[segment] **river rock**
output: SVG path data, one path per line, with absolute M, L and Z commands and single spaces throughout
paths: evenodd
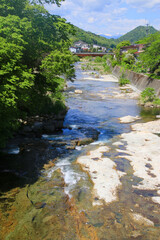
M 160 118 L 159 120 L 147 122 L 148 123 L 140 123 L 132 125 L 132 130 L 137 131 L 141 131 L 153 133 L 158 133 L 159 135 L 160 131 Z
M 129 115 L 124 117 L 119 118 L 120 123 L 131 123 L 137 120 L 142 119 L 138 116 L 134 116 L 136 117 L 132 116 Z
M 77 89 L 77 90 L 74 91 L 76 95 L 77 94 L 82 94 L 83 93 L 82 90 Z
M 79 128 L 80 132 L 84 134 L 87 138 L 92 138 L 93 140 L 97 140 L 100 133 L 99 131 L 91 127 L 87 127 L 89 128 Z
M 78 146 L 90 144 L 91 143 L 95 141 L 91 138 L 85 138 L 80 140 L 79 140 L 77 144 Z
M 140 225 L 147 226 L 154 226 L 154 223 L 150 220 L 142 216 L 141 214 L 137 213 L 134 213 L 130 214 L 130 215 L 134 221 L 135 222 Z

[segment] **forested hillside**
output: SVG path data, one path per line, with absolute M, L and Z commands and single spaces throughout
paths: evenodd
M 0 74 L 1 78 L 0 85 L 0 146 L 4 145 L 5 141 L 20 124 L 20 119 L 23 119 L 27 116 L 39 114 L 47 114 L 62 108 L 64 107 L 63 98 L 61 91 L 63 87 L 66 78 L 71 78 L 74 74 L 73 61 L 72 56 L 68 49 L 70 45 L 69 34 L 73 33 L 73 27 L 60 17 L 52 15 L 40 4 L 52 2 L 59 5 L 61 0 L 42 0 L 33 1 L 34 3 L 28 0 L 17 0 L 11 1 L 1 0 L 0 5 Z
M 72 42 L 78 41 L 81 40 L 89 44 L 95 44 L 106 47 L 108 48 L 116 46 L 115 45 L 115 41 L 112 39 L 106 39 L 106 38 L 99 35 L 97 35 L 91 32 L 87 32 L 75 26 L 74 25 L 75 32 L 75 36 L 71 35 L 71 38 Z
M 124 41 L 130 41 L 131 43 L 132 44 L 147 36 L 147 31 L 148 29 L 148 34 L 152 34 L 158 31 L 153 27 L 151 26 L 148 27 L 144 26 L 138 26 L 138 27 L 134 29 L 126 34 L 122 36 L 115 41 L 118 43 Z

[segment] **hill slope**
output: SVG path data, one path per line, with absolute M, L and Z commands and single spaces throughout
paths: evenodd
M 111 39 L 108 39 L 99 35 L 86 31 L 83 30 L 75 26 L 74 27 L 76 32 L 75 36 L 71 36 L 71 39 L 73 42 L 81 40 L 89 44 L 95 44 L 103 46 L 109 48 L 113 43 L 115 46 L 115 40 Z
M 129 40 L 132 44 L 141 39 L 142 39 L 147 36 L 147 27 L 145 26 L 140 26 L 136 28 L 124 35 L 117 39 L 116 42 L 118 43 L 122 41 Z M 148 32 L 149 34 L 153 34 L 154 33 L 158 31 L 154 28 L 155 27 L 150 26 L 148 28 Z

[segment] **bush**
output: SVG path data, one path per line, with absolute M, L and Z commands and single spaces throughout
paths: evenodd
M 153 104 L 158 105 L 160 105 L 160 99 L 158 98 L 156 98 L 153 103 Z
M 119 85 L 122 86 L 127 85 L 125 84 L 130 84 L 130 81 L 126 78 L 125 77 L 125 73 L 122 71 L 125 69 L 121 68 L 122 75 L 121 76 L 119 80 Z
M 95 57 L 94 61 L 95 63 L 99 63 L 103 62 L 103 59 L 100 57 Z
M 108 63 L 104 63 L 103 65 L 104 71 L 110 73 L 111 71 L 110 67 L 106 64 Z
M 121 77 L 120 77 L 119 81 L 119 85 L 122 86 L 127 85 L 125 84 L 130 84 L 130 81 L 128 79 Z
M 80 59 L 77 55 L 73 55 L 73 57 L 72 57 L 74 62 L 79 62 L 80 60 Z
M 158 76 L 160 76 L 160 65 L 159 68 L 154 71 L 154 74 Z
M 111 63 L 112 67 L 115 67 L 118 63 L 118 61 L 117 60 L 113 60 Z
M 142 90 L 141 97 L 141 99 L 143 103 L 150 102 L 152 102 L 156 100 L 156 96 L 155 91 L 153 88 L 148 88 L 150 87 L 146 88 L 143 92 Z
M 87 56 L 86 55 L 85 60 L 90 61 L 92 61 L 92 57 L 91 56 Z

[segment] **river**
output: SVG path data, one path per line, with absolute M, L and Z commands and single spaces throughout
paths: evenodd
M 76 64 L 76 80 L 73 82 L 68 82 L 68 87 L 65 93 L 66 97 L 66 103 L 69 109 L 64 122 L 64 127 L 63 131 L 53 135 L 44 134 L 40 140 L 36 139 L 33 143 L 28 144 L 24 144 L 20 147 L 15 144 L 12 150 L 10 148 L 10 154 L 3 155 L 4 161 L 4 167 L 7 162 L 10 166 L 10 170 L 6 169 L 1 174 L 2 181 L 0 200 L 0 206 L 1 228 L 0 233 L 1 239 L 18 240 L 30 240 L 28 239 L 38 240 L 42 239 L 49 240 L 77 240 L 81 239 L 102 240 L 125 240 L 138 239 L 142 240 L 159 239 L 160 227 L 159 206 L 146 198 L 155 194 L 153 191 L 145 191 L 135 190 L 134 187 L 142 180 L 133 174 L 133 169 L 129 161 L 125 159 L 121 151 L 125 149 L 125 143 L 124 146 L 113 144 L 121 141 L 120 134 L 130 132 L 130 123 L 126 124 L 119 123 L 118 118 L 128 115 L 135 116 L 140 115 L 144 115 L 141 108 L 137 105 L 137 100 L 131 99 L 122 99 L 114 98 L 114 92 L 120 92 L 119 86 L 117 81 L 112 75 L 105 78 L 97 78 L 90 72 L 85 72 L 81 70 L 80 64 Z M 89 138 L 95 139 L 92 143 L 86 145 L 76 144 L 80 139 L 84 139 Z M 32 166 L 33 161 L 37 162 L 37 172 Z M 81 90 L 82 94 L 76 94 L 75 89 Z M 149 119 L 144 117 L 138 122 L 143 122 Z M 133 218 L 140 218 L 143 216 L 141 223 Z M 88 162 L 88 166 L 82 163 L 86 158 Z M 107 161 L 103 166 L 103 159 Z M 89 161 L 94 161 L 89 165 Z M 105 190 L 101 189 L 102 185 Z

